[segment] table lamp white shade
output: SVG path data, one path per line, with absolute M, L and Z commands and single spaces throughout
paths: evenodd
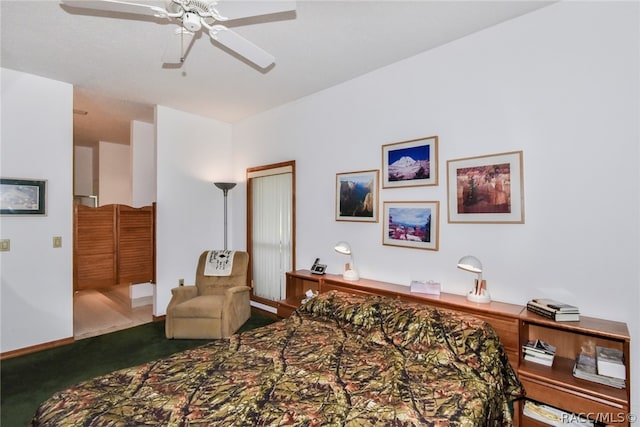
M 468 255 L 461 258 L 458 262 L 457 267 L 463 270 L 476 273 L 478 274 L 478 279 L 482 279 L 482 265 L 479 259 L 470 255 Z
M 344 280 L 353 281 L 359 280 L 359 274 L 355 268 L 353 255 L 351 247 L 349 243 L 345 241 L 339 241 L 334 247 L 335 251 L 341 254 L 350 256 L 349 267 L 344 271 L 343 276 Z

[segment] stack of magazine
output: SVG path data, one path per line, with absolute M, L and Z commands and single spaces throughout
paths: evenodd
M 626 369 L 622 359 L 622 352 L 617 350 L 603 347 L 596 347 L 596 357 L 585 353 L 578 354 L 573 371 L 573 375 L 578 378 L 587 380 L 617 388 L 622 389 L 626 387 Z M 623 368 L 602 368 L 609 363 L 614 363 Z M 616 362 L 611 362 L 612 357 Z
M 596 346 L 596 361 L 598 374 L 623 380 L 626 380 L 626 367 L 624 363 L 624 356 L 622 350 L 600 346 Z
M 533 341 L 529 341 L 522 346 L 525 360 L 541 364 L 548 366 L 552 366 L 556 351 L 556 347 L 541 340 L 537 340 Z
M 580 321 L 580 316 L 578 307 L 550 299 L 539 298 L 530 300 L 527 304 L 527 310 L 556 321 Z
M 558 409 L 553 407 L 528 400 L 526 400 L 524 404 L 523 413 L 526 416 L 538 420 L 545 424 L 553 426 L 562 426 L 593 427 L 594 423 L 590 421 L 583 416 L 578 416 Z

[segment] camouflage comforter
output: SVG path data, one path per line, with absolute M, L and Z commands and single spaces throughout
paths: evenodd
M 41 405 L 33 420 L 33 426 L 207 426 L 287 425 L 374 426 L 386 425 L 419 426 L 511 426 L 509 402 L 522 395 L 522 389 L 492 328 L 482 321 L 456 313 L 381 297 L 352 296 L 332 291 L 310 300 L 288 319 L 149 363 L 96 378 L 55 394 Z

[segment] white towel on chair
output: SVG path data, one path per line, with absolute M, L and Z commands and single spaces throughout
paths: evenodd
M 230 276 L 233 267 L 234 251 L 226 250 L 213 250 L 208 252 L 204 272 L 204 276 Z

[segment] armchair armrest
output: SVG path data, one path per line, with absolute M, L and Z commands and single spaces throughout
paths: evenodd
M 236 286 L 228 288 L 225 290 L 226 297 L 231 297 L 235 294 L 246 292 L 250 292 L 251 289 L 247 286 L 242 285 L 244 286 Z
M 176 287 L 171 289 L 172 297 L 169 303 L 168 308 L 174 305 L 179 304 L 195 297 L 198 295 L 198 290 L 196 286 L 182 286 Z
M 250 316 L 251 309 L 250 306 L 250 288 L 246 286 L 237 286 L 226 289 L 222 310 L 223 324 L 223 335 L 228 336 L 237 330 Z

